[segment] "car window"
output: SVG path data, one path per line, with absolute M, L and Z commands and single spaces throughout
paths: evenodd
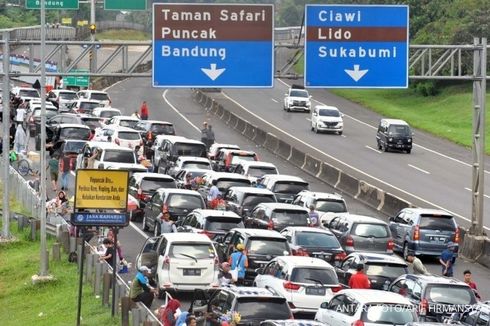
M 357 236 L 364 237 L 384 238 L 389 236 L 388 229 L 386 225 L 382 224 L 357 223 L 356 223 L 353 227 L 352 230 L 352 234 Z
M 340 283 L 334 270 L 330 269 L 323 268 L 303 267 L 294 268 L 291 274 L 291 280 L 292 282 L 312 284 L 331 285 L 336 284 Z
M 153 134 L 154 133 L 158 135 L 167 134 L 174 134 L 175 132 L 173 125 L 163 124 L 152 124 L 150 130 Z
M 220 179 L 217 184 L 217 186 L 222 192 L 233 186 L 238 187 L 245 187 L 250 186 L 250 181 L 247 179 L 224 179 Z
M 280 182 L 276 182 L 272 191 L 276 193 L 280 193 L 295 194 L 299 193 L 300 191 L 307 190 L 308 186 L 307 185 L 303 183 L 299 183 L 288 181 L 278 181 Z
M 196 162 L 188 161 L 190 162 L 185 162 L 182 166 L 182 168 L 189 169 L 211 169 L 211 167 L 209 163 L 207 162 Z
M 182 143 L 176 143 L 174 147 L 173 154 L 179 156 L 192 156 L 201 157 L 205 156 L 206 152 L 206 147 L 200 144 Z
M 279 239 L 257 238 L 252 238 L 247 245 L 248 253 L 252 255 L 256 254 L 263 255 L 285 255 L 289 254 L 289 248 L 286 239 Z
M 39 91 L 32 89 L 34 90 L 20 90 L 19 92 L 19 96 L 22 97 L 30 97 L 39 98 L 40 96 L 38 92 Z
M 404 325 L 410 322 L 416 321 L 414 307 L 405 305 L 385 304 L 378 304 L 376 305 L 369 305 L 363 309 L 363 313 L 361 317 L 361 320 L 367 323 L 381 324 L 396 325 Z
M 307 213 L 306 212 L 291 210 L 275 210 L 272 214 L 272 220 L 276 223 L 285 223 L 289 225 L 290 226 L 298 225 L 302 226 L 310 224 L 309 223 L 309 217 Z
M 124 131 L 125 132 L 120 131 L 118 134 L 118 138 L 126 140 L 140 140 L 141 138 L 138 132 L 134 132 Z
M 420 220 L 419 227 L 422 229 L 438 230 L 453 231 L 455 230 L 455 225 L 454 220 L 452 216 L 440 216 L 426 215 L 422 215 Z
M 216 216 L 211 216 L 206 219 L 206 221 L 204 227 L 205 230 L 214 231 L 228 231 L 234 228 L 242 228 L 244 227 L 243 222 L 239 219 L 230 219 L 226 217 Z
M 296 232 L 296 242 L 299 246 L 306 247 L 311 247 L 332 248 L 339 248 L 340 245 L 336 237 L 332 234 L 323 233 L 319 232 L 310 232 L 304 231 L 306 232 Z
M 120 120 L 119 123 L 119 125 L 123 127 L 134 128 L 138 122 L 139 121 L 129 120 Z
M 463 316 L 461 319 L 462 324 L 465 325 L 475 325 L 479 312 L 479 310 L 475 309 L 476 310 L 472 310 L 468 313 L 464 315 Z
M 426 295 L 430 302 L 450 304 L 471 304 L 475 303 L 475 297 L 473 293 L 471 288 L 467 287 L 459 286 L 438 286 L 434 285 L 429 288 Z
M 276 168 L 274 167 L 250 167 L 248 171 L 248 175 L 250 176 L 259 178 L 266 174 L 278 174 L 278 172 Z
M 234 154 L 236 155 L 232 155 L 231 161 L 231 165 L 235 165 L 240 163 L 242 161 L 255 161 L 255 154 L 244 155 Z
M 389 264 L 379 263 L 372 263 L 370 262 L 365 264 L 366 269 L 365 273 L 370 276 L 379 276 L 394 279 L 402 275 L 407 273 L 408 271 L 406 267 L 402 265 Z
M 341 268 L 343 269 L 341 270 L 347 271 L 350 267 L 353 261 L 354 261 L 354 257 L 349 257 L 349 258 L 345 260 L 342 264 Z
M 170 247 L 169 254 L 170 257 L 179 258 L 186 258 L 192 259 L 194 258 L 199 259 L 214 258 L 214 249 L 211 243 L 189 243 L 185 242 L 180 243 L 178 242 L 176 243 L 172 243 Z
M 340 213 L 347 212 L 347 209 L 344 201 L 338 200 L 340 201 L 334 200 L 325 200 L 320 199 L 315 202 L 316 209 L 317 211 L 326 212 Z
M 77 93 L 67 92 L 60 92 L 59 95 L 60 98 L 64 100 L 72 100 L 78 98 L 76 94 Z
M 407 217 L 405 212 L 401 212 L 401 213 L 397 215 L 394 219 L 394 222 L 402 224 L 408 224 L 409 220 Z
M 71 128 L 62 128 L 60 131 L 60 138 L 65 139 L 75 139 L 88 140 L 90 136 L 90 129 L 80 128 L 73 128 L 69 127 Z
M 345 296 L 343 301 L 341 305 L 342 309 L 341 313 L 351 316 L 353 316 L 356 312 L 358 307 L 358 303 L 346 296 Z
M 176 184 L 174 180 L 169 179 L 155 178 L 147 177 L 142 180 L 141 185 L 141 190 L 144 191 L 151 192 L 155 191 L 160 188 L 176 188 Z
M 203 205 L 202 199 L 201 197 L 197 195 L 181 194 L 173 194 L 168 197 L 167 203 L 170 208 L 183 208 L 191 210 L 198 208 L 204 208 Z
M 101 101 L 108 101 L 109 99 L 108 95 L 104 93 L 93 93 L 91 94 L 91 98 L 92 100 Z
M 235 310 L 240 313 L 242 321 L 247 320 L 258 320 L 260 321 L 268 319 L 290 319 L 290 312 L 285 298 L 279 297 L 243 297 L 237 299 L 237 305 Z
M 136 162 L 135 156 L 134 152 L 130 151 L 126 151 L 114 150 L 106 149 L 104 155 L 104 161 L 107 162 L 124 163 L 135 164 Z
M 210 303 L 211 309 L 214 311 L 218 311 L 224 313 L 226 313 L 231 307 L 227 308 L 228 297 L 231 295 L 225 291 L 219 291 L 221 292 L 214 296 Z
M 478 317 L 476 324 L 476 325 L 480 326 L 484 326 L 488 325 L 489 319 L 489 314 L 483 311 L 482 311 Z
M 100 113 L 100 117 L 103 118 L 113 118 L 111 117 L 122 115 L 119 112 L 115 111 L 101 111 Z

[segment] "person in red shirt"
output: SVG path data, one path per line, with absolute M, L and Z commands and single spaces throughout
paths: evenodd
M 352 275 L 349 280 L 349 284 L 348 284 L 351 289 L 370 289 L 370 282 L 367 276 L 364 272 L 364 266 L 363 264 L 359 264 L 356 269 L 357 273 Z
M 142 120 L 148 120 L 149 114 L 149 110 L 146 101 L 143 101 L 143 102 L 140 108 L 140 116 Z
M 477 291 L 477 287 L 475 282 L 472 281 L 472 274 L 470 270 L 466 270 L 463 272 L 464 276 L 464 282 L 474 291 L 475 295 L 478 299 L 481 299 Z

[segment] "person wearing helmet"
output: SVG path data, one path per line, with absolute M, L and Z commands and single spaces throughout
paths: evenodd
M 245 280 L 245 273 L 248 266 L 248 259 L 244 251 L 245 247 L 242 243 L 236 244 L 236 251 L 232 254 L 231 254 L 228 262 L 231 266 L 232 271 L 236 270 L 237 279 L 236 284 L 239 285 L 243 285 Z

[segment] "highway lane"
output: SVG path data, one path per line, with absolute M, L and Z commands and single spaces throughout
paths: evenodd
M 343 170 L 408 200 L 419 206 L 434 206 L 445 209 L 460 217 L 460 222 L 467 227 L 471 213 L 471 180 L 470 151 L 415 130 L 415 147 L 410 155 L 398 153 L 381 153 L 376 149 L 375 132 L 380 116 L 357 105 L 334 96 L 325 91 L 313 90 L 313 105 L 322 104 L 334 105 L 347 115 L 344 118 L 344 135 L 340 137 L 336 135 L 315 135 L 310 129 L 309 115 L 302 113 L 288 113 L 282 110 L 282 102 L 288 85 L 276 79 L 275 87 L 271 89 L 253 90 L 224 90 L 224 98 L 242 107 L 234 111 L 276 135 L 290 135 L 299 147 L 312 155 L 333 163 Z M 490 196 L 490 184 L 485 186 L 485 195 Z M 485 225 L 490 226 L 490 217 L 485 217 Z M 485 203 L 490 204 L 489 197 L 485 197 Z M 488 204 L 484 213 L 490 213 Z

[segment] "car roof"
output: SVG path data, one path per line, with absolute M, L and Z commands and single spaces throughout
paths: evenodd
M 119 120 L 126 120 L 137 121 L 141 121 L 138 118 L 130 116 L 122 115 L 118 116 L 114 116 L 113 118 Z
M 86 99 L 82 98 L 80 98 L 75 101 L 79 102 L 83 102 L 97 104 L 97 105 L 101 103 L 100 102 L 95 100 Z
M 155 137 L 156 141 L 159 141 L 163 139 L 168 140 L 172 142 L 175 142 L 179 140 L 184 140 L 188 138 L 182 136 L 168 135 L 158 135 Z M 139 122 L 147 122 L 143 120 Z
M 181 194 L 196 195 L 201 196 L 198 191 L 186 189 L 168 188 L 160 188 L 156 190 L 159 193 L 167 193 L 165 192 L 176 194 Z
M 131 175 L 135 178 L 135 179 L 140 180 L 144 178 L 154 178 L 170 180 L 174 180 L 171 176 L 164 174 L 148 172 L 136 172 Z
M 408 127 L 408 123 L 406 121 L 399 119 L 383 119 L 381 120 L 388 124 L 405 125 L 407 125 Z
M 322 229 L 313 227 L 295 226 L 290 226 L 285 228 L 285 229 L 292 230 L 296 232 L 305 232 L 318 233 L 322 233 L 330 235 L 335 235 L 328 229 Z
M 261 167 L 271 167 L 276 168 L 276 167 L 273 163 L 261 161 L 242 161 L 238 164 L 246 167 L 252 167 L 256 166 Z
M 453 215 L 446 211 L 438 209 L 424 208 L 407 208 L 404 210 L 408 210 L 415 213 L 420 214 L 429 214 L 445 216 L 453 216 Z
M 207 236 L 203 234 L 196 233 L 178 232 L 176 233 L 165 233 L 163 234 L 166 239 L 170 242 L 195 242 L 193 243 L 200 242 L 208 243 L 212 244 L 212 243 L 211 239 Z
M 407 264 L 403 259 L 398 256 L 394 255 L 377 253 L 365 252 L 355 252 L 348 255 L 348 257 L 353 256 L 357 256 L 364 260 L 364 261 L 389 263 L 398 264 L 407 266 Z
M 222 172 L 212 171 L 212 170 L 207 173 L 208 174 L 212 177 L 210 178 L 217 179 L 226 178 L 231 179 L 250 180 L 245 176 L 240 174 L 234 173 Z
M 232 292 L 239 297 L 274 297 L 285 298 L 271 291 L 266 288 L 250 287 L 238 287 L 234 285 L 226 285 L 228 286 L 223 286 L 222 289 Z
M 204 217 L 213 216 L 221 216 L 226 217 L 240 219 L 241 221 L 241 217 L 239 215 L 232 211 L 219 210 L 207 209 L 196 209 L 193 211 L 200 214 Z
M 271 323 L 278 326 L 323 326 L 326 324 L 317 321 L 311 320 L 297 319 L 293 319 L 295 320 L 266 320 L 262 322 L 261 321 L 261 325 L 266 323 Z
M 98 107 L 93 109 L 95 110 L 93 111 L 106 111 L 119 112 L 120 114 L 121 110 L 120 109 L 111 107 Z
M 122 148 L 122 147 L 114 143 L 109 142 L 95 141 L 88 141 L 86 145 L 87 145 L 90 147 L 98 147 L 104 149 L 108 148 L 109 149 L 114 148 L 112 149 L 117 149 Z
M 381 224 L 386 225 L 388 224 L 384 221 L 380 219 L 373 217 L 361 215 L 351 214 L 347 214 L 349 215 L 341 215 L 343 216 L 350 222 L 356 223 L 357 222 L 363 222 L 375 224 Z
M 234 154 L 240 154 L 251 155 L 255 155 L 257 154 L 253 151 L 251 151 L 240 149 L 221 149 L 227 154 L 231 153 Z
M 273 259 L 280 260 L 281 260 L 286 263 L 292 267 L 306 266 L 317 267 L 322 267 L 330 269 L 334 269 L 334 267 L 330 264 L 324 260 L 322 259 L 312 257 L 298 256 L 279 256 Z
M 462 286 L 468 286 L 467 284 L 462 281 L 453 278 L 436 275 L 432 275 L 412 274 L 406 274 L 407 278 L 413 279 L 417 279 L 423 283 L 430 284 L 448 284 Z
M 210 146 L 213 147 L 223 147 L 231 149 L 240 149 L 240 146 L 239 146 L 235 144 L 216 143 L 214 143 Z
M 316 199 L 330 199 L 343 200 L 343 199 L 342 195 L 335 193 L 318 192 L 314 192 L 309 190 L 302 190 L 302 191 L 298 193 L 298 196 L 310 196 Z
M 91 129 L 87 126 L 82 124 L 73 124 L 67 123 L 63 123 L 58 125 L 58 128 L 74 128 Z
M 104 129 L 115 129 L 113 130 L 120 132 L 118 131 L 130 132 L 139 133 L 138 131 L 132 128 L 119 126 L 113 125 L 107 125 L 102 128 Z
M 284 210 L 291 210 L 302 211 L 308 213 L 308 210 L 304 207 L 298 205 L 286 203 L 278 203 L 274 202 L 272 203 L 261 203 L 256 206 L 256 207 L 260 206 L 263 207 L 273 210 L 279 209 Z
M 208 162 L 209 164 L 209 160 L 208 158 L 192 156 L 180 156 L 179 155 L 178 160 L 184 161 L 186 160 L 191 161 Z
M 324 105 L 316 105 L 315 108 L 318 109 L 326 109 L 330 110 L 339 111 L 339 109 L 338 108 L 334 106 Z
M 71 90 L 61 89 L 54 89 L 49 92 L 52 92 L 56 94 L 57 93 L 68 93 L 77 94 L 77 92 Z
M 249 193 L 258 194 L 262 194 L 273 195 L 274 193 L 269 190 L 264 188 L 248 187 L 238 187 L 234 186 L 229 188 L 229 190 L 231 190 L 239 192 Z
M 347 289 L 339 292 L 340 293 L 345 294 L 356 299 L 356 300 L 362 304 L 377 303 L 388 303 L 401 304 L 412 305 L 412 303 L 405 297 L 397 293 L 379 290 L 367 289 Z
M 269 180 L 274 181 L 294 181 L 304 183 L 309 183 L 307 182 L 301 178 L 296 176 L 281 174 L 267 174 L 263 176 L 265 178 L 266 176 Z
M 91 93 L 95 93 L 108 94 L 108 93 L 104 91 L 94 90 L 82 90 L 78 92 L 80 92 Z
M 259 237 L 284 239 L 286 238 L 276 231 L 272 230 L 261 229 L 243 228 L 235 228 L 231 230 L 230 231 L 236 231 L 247 235 L 250 237 Z
M 155 120 L 141 120 L 141 122 L 144 122 L 150 124 L 160 124 L 173 125 L 173 123 L 167 121 Z

